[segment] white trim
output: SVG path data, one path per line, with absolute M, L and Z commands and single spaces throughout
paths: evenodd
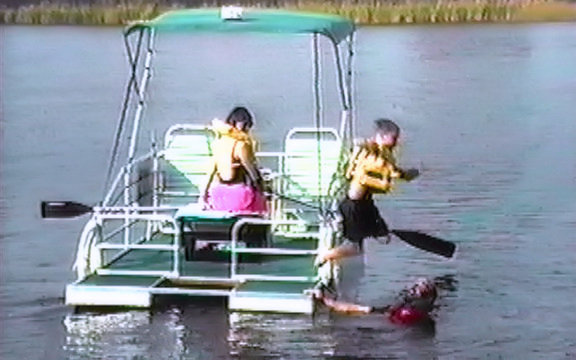
M 97 245 L 97 249 L 106 249 L 110 250 L 115 249 L 138 249 L 159 250 L 174 250 L 175 245 L 171 245 L 149 244 L 127 244 L 129 245 L 119 244 L 102 243 Z
M 311 297 L 309 297 L 302 295 L 296 298 L 280 297 L 267 297 L 262 295 L 248 294 L 237 295 L 232 294 L 229 299 L 229 310 L 236 311 L 272 312 L 285 313 L 312 314 L 314 311 L 314 302 Z
M 151 295 L 148 288 L 125 286 L 103 286 L 69 285 L 66 287 L 65 300 L 66 305 L 85 306 L 123 306 L 146 307 L 150 307 L 151 303 Z
M 290 249 L 268 248 L 236 248 L 236 253 L 251 253 L 256 254 L 279 255 L 314 255 L 318 254 L 318 250 L 306 250 Z
M 312 283 L 317 281 L 319 277 L 315 276 L 310 277 L 308 276 L 277 276 L 271 275 L 249 274 L 244 274 L 240 275 L 236 275 L 231 277 L 236 280 L 247 281 L 251 280 L 252 281 L 278 281 L 299 282 L 310 282 Z
M 170 277 L 175 275 L 175 273 L 171 271 L 161 271 L 139 270 L 124 270 L 102 269 L 98 269 L 94 272 L 98 275 L 113 275 L 132 276 L 130 275 L 139 276 L 161 276 Z

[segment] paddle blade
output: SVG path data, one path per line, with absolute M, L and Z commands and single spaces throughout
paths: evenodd
M 449 258 L 453 256 L 456 246 L 454 243 L 444 240 L 422 233 L 416 231 L 400 230 L 392 230 L 391 232 L 407 243 L 417 248 L 439 255 Z
M 41 218 L 69 218 L 74 217 L 88 213 L 92 211 L 92 207 L 82 204 L 74 202 L 68 201 L 41 201 Z

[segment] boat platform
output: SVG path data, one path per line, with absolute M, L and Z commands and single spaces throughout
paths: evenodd
M 66 304 L 81 307 L 103 306 L 153 308 L 154 300 L 163 295 L 180 296 L 227 297 L 229 310 L 236 311 L 273 312 L 311 314 L 314 310 L 314 303 L 307 291 L 315 286 L 313 282 L 259 281 L 219 281 L 211 279 L 189 278 L 181 278 L 174 280 L 165 277 L 149 276 L 138 277 L 117 275 L 93 275 L 82 281 L 66 286 Z
M 88 235 L 85 242 L 91 253 L 85 262 L 91 262 L 92 269 L 79 279 L 66 287 L 66 304 L 79 307 L 106 306 L 151 308 L 158 297 L 168 295 L 215 297 L 227 297 L 230 310 L 241 311 L 296 313 L 311 314 L 314 310 L 314 302 L 309 293 L 319 282 L 321 272 L 313 265 L 321 240 L 317 235 L 304 232 L 299 237 L 293 230 L 290 236 L 281 235 L 278 231 L 270 232 L 273 221 L 264 219 L 215 216 L 202 212 L 202 216 L 183 214 L 181 209 L 175 214 L 117 214 L 113 211 L 102 211 L 96 215 L 98 224 L 106 224 L 117 217 L 123 221 L 128 217 L 131 221 L 130 228 L 135 228 L 134 222 L 142 222 L 144 236 L 138 241 L 130 240 L 124 241 L 123 232 L 119 232 L 107 241 L 102 241 L 102 227 L 96 226 L 97 231 L 86 231 L 85 234 L 98 234 L 98 241 L 92 241 Z M 157 225 L 159 220 L 172 221 L 174 226 L 161 228 Z M 302 225 L 301 222 L 285 221 L 284 226 Z

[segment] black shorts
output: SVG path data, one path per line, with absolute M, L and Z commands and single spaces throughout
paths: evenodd
M 338 209 L 343 219 L 343 236 L 353 242 L 358 243 L 361 249 L 364 238 L 371 237 L 387 236 L 389 232 L 388 228 L 384 220 L 380 215 L 372 199 L 362 200 L 353 200 L 346 198 L 340 202 Z

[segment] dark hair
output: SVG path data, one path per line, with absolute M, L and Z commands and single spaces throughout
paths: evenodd
M 400 132 L 400 129 L 398 125 L 394 122 L 391 120 L 382 118 L 380 119 L 375 120 L 375 124 L 376 132 L 382 134 L 389 134 L 393 135 L 398 136 Z
M 225 121 L 228 124 L 235 127 L 237 123 L 242 123 L 249 127 L 253 127 L 253 121 L 252 116 L 248 110 L 244 107 L 235 107 L 228 116 Z

